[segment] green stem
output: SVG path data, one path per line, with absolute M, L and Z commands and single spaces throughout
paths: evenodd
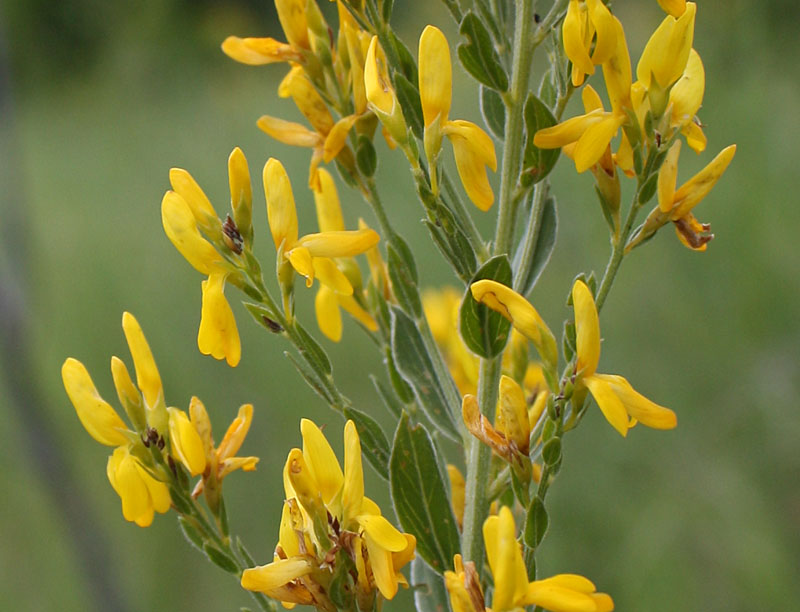
M 466 561 L 474 561 L 479 570 L 482 566 L 484 547 L 482 535 L 482 526 L 488 510 L 486 481 L 489 473 L 491 454 L 490 448 L 475 438 L 471 436 L 467 442 L 467 477 L 465 495 L 465 506 L 462 537 L 462 555 Z M 478 393 L 478 401 L 482 413 L 486 415 L 488 406 L 493 411 L 497 401 L 498 385 L 501 369 L 501 357 L 493 359 L 482 359 L 480 365 Z

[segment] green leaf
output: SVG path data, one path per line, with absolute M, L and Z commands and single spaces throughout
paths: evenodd
M 561 459 L 561 439 L 558 437 L 554 437 L 545 443 L 542 450 L 542 457 L 545 463 L 551 466 L 557 464 Z
M 434 243 L 459 277 L 466 282 L 471 278 L 477 263 L 476 258 L 471 246 L 461 230 L 456 227 L 453 234 L 446 234 L 439 226 L 424 218 L 423 223 L 428 229 Z
M 414 589 L 414 600 L 416 612 L 446 612 L 449 608 L 449 598 L 442 577 L 430 568 L 419 556 L 411 562 L 411 583 Z
M 359 136 L 356 154 L 356 160 L 359 171 L 366 177 L 372 177 L 376 171 L 377 165 L 377 155 L 374 147 L 371 141 L 367 136 L 363 134 Z
M 402 73 L 408 81 L 413 83 L 418 82 L 418 71 L 415 59 L 412 53 L 401 39 L 395 35 L 393 30 L 387 28 L 386 32 L 395 50 L 399 60 Z
M 480 85 L 480 109 L 485 123 L 494 136 L 502 141 L 504 139 L 505 123 L 505 105 L 500 95 L 494 90 Z
M 242 302 L 255 321 L 272 333 L 281 333 L 285 330 L 278 322 L 274 320 L 274 316 L 272 312 L 261 305 L 249 302 Z
M 638 202 L 641 204 L 647 203 L 654 195 L 657 189 L 658 173 L 653 173 L 643 185 L 639 192 Z
M 413 260 L 405 257 L 401 250 L 397 249 L 394 242 L 390 242 L 387 246 L 388 273 L 392 283 L 392 288 L 399 304 L 405 311 L 416 317 L 422 316 L 422 307 L 417 286 L 416 267 L 409 266 L 409 260 L 413 265 Z
M 332 366 L 324 350 L 302 326 L 299 322 L 295 320 L 293 327 L 298 339 L 297 348 L 311 367 L 329 376 L 332 372 Z
M 389 412 L 394 416 L 399 419 L 401 416 L 403 408 L 397 397 L 390 393 L 376 376 L 370 374 L 370 378 L 378 394 Z
M 383 0 L 382 12 L 382 16 L 385 23 L 389 22 L 391 17 L 394 1 L 395 0 Z
M 178 519 L 179 524 L 184 535 L 189 542 L 199 550 L 203 551 L 203 538 L 199 531 L 183 516 L 179 516 Z
M 322 383 L 319 378 L 318 374 L 309 368 L 305 363 L 300 361 L 292 354 L 287 351 L 283 353 L 295 367 L 306 382 L 317 394 L 321 396 L 323 400 L 331 406 L 335 404 L 334 399 Z
M 170 493 L 171 501 L 177 511 L 183 514 L 191 514 L 193 510 L 190 504 L 185 498 L 183 493 L 174 486 L 170 486 Z
M 466 345 L 476 354 L 485 358 L 491 358 L 500 354 L 505 347 L 510 331 L 510 322 L 501 315 L 484 305 L 477 303 L 468 287 L 461 304 L 460 311 L 460 331 Z M 469 284 L 484 279 L 494 280 L 509 287 L 512 282 L 512 271 L 506 255 L 498 255 L 488 260 L 475 274 Z
M 415 85 L 399 72 L 395 72 L 394 77 L 394 81 L 397 97 L 407 123 L 411 128 L 415 136 L 420 139 L 423 139 L 424 129 L 423 116 L 419 91 Z
M 508 90 L 508 78 L 493 44 L 490 34 L 481 20 L 476 14 L 469 10 L 460 23 L 460 33 L 468 38 L 469 42 L 459 44 L 457 52 L 462 65 L 477 81 L 497 91 L 504 92 Z
M 392 307 L 392 353 L 397 370 L 412 387 L 418 402 L 429 419 L 442 433 L 455 441 L 462 440 L 452 419 L 452 413 L 448 405 L 445 392 L 442 386 L 443 382 L 438 379 L 432 362 L 420 333 L 418 325 L 404 312 L 396 307 Z
M 390 448 L 389 443 L 383 431 L 377 422 L 368 415 L 347 405 L 344 410 L 344 416 L 354 422 L 361 442 L 363 454 L 379 476 L 388 481 L 389 477 L 388 466 L 390 455 Z
M 520 293 L 525 296 L 532 290 L 550 258 L 555 246 L 557 237 L 558 219 L 555 198 L 549 195 L 545 200 L 538 228 L 533 256 L 533 262 L 528 266 L 525 278 L 519 280 Z M 514 262 L 514 270 L 520 270 L 522 265 L 523 248 L 521 244 L 515 255 Z
M 404 414 L 399 423 L 395 434 L 390 463 L 390 480 L 392 501 L 401 526 L 417 538 L 417 553 L 439 574 L 452 567 L 454 555 L 460 552 L 460 537 L 450 503 L 449 490 L 433 444 L 427 432 L 422 425 L 411 426 L 408 415 Z
M 534 549 L 540 544 L 546 533 L 548 526 L 549 518 L 543 502 L 538 496 L 534 496 L 532 501 L 528 508 L 524 527 L 523 538 L 526 545 Z
M 539 89 L 538 96 L 541 101 L 550 108 L 553 108 L 557 99 L 557 85 L 554 80 L 554 69 L 552 67 L 544 73 Z
M 207 557 L 211 562 L 227 572 L 233 574 L 239 574 L 239 568 L 236 562 L 230 556 L 209 543 L 207 541 L 203 546 L 203 550 Z
M 523 167 L 520 181 L 522 185 L 528 187 L 542 180 L 553 168 L 560 154 L 560 149 L 540 149 L 534 145 L 534 135 L 539 130 L 550 127 L 556 124 L 556 120 L 549 108 L 531 92 L 526 101 L 524 110 L 525 128 L 527 137 L 523 159 Z
M 391 346 L 386 346 L 385 351 L 385 361 L 392 385 L 397 395 L 403 403 L 408 403 L 414 401 L 414 391 L 397 370 L 392 353 Z M 391 343 L 391 320 L 390 325 L 388 342 Z

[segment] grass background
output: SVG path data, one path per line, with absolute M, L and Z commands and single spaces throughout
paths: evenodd
M 226 34 L 279 35 L 269 2 L 144 2 L 131 5 L 84 0 L 65 3 L 11 0 L 0 9 L 0 42 L 4 43 L 0 116 L 0 303 L 4 344 L 0 360 L 0 487 L 0 610 L 232 610 L 249 603 L 239 586 L 188 548 L 169 514 L 145 531 L 125 522 L 104 473 L 107 451 L 87 437 L 63 391 L 58 371 L 67 355 L 83 360 L 105 398 L 115 397 L 107 365 L 112 353 L 130 362 L 120 325 L 121 312 L 131 310 L 143 326 L 158 362 L 170 404 L 185 407 L 195 394 L 208 406 L 218 437 L 244 401 L 255 403 L 254 425 L 243 451 L 261 456 L 258 472 L 227 479 L 228 509 L 235 527 L 261 563 L 271 560 L 282 496 L 280 471 L 289 448 L 300 443 L 298 415 L 325 423 L 338 450 L 342 422 L 307 389 L 281 354 L 287 347 L 252 324 L 242 307 L 234 306 L 243 338 L 243 361 L 236 370 L 197 353 L 201 280 L 162 235 L 159 208 L 170 166 L 187 167 L 222 211 L 227 197 L 226 158 L 232 148 L 240 145 L 250 161 L 257 203 L 260 199 L 260 167 L 270 155 L 284 160 L 295 186 L 302 228 L 315 226 L 310 194 L 304 192 L 308 154 L 273 142 L 254 126 L 261 113 L 292 117 L 295 109 L 274 94 L 282 67 L 251 68 L 232 63 L 217 48 Z M 641 392 L 677 410 L 680 427 L 669 433 L 637 428 L 623 441 L 593 408 L 584 425 L 566 439 L 564 465 L 548 499 L 553 525 L 541 550 L 543 573 L 580 572 L 614 596 L 618 610 L 789 610 L 800 597 L 800 465 L 798 280 L 800 273 L 797 156 L 800 99 L 796 8 L 790 1 L 701 2 L 694 42 L 707 68 L 706 96 L 701 114 L 709 140 L 708 153 L 698 158 L 683 152 L 682 181 L 731 141 L 740 147 L 728 173 L 697 211 L 699 219 L 712 222 L 716 238 L 704 255 L 685 250 L 668 228 L 624 263 L 603 315 L 602 371 L 625 374 Z M 563 305 L 573 276 L 583 270 L 601 273 L 609 250 L 605 226 L 591 191 L 591 181 L 562 160 L 553 175 L 560 219 L 558 247 L 532 298 L 553 327 L 569 313 Z M 421 214 L 399 155 L 381 151 L 380 183 L 391 217 L 414 248 L 425 286 L 451 282 L 419 222 Z M 390 424 L 364 373 L 383 374 L 371 345 L 352 323 L 345 323 L 346 346 L 326 343 L 342 387 L 358 407 Z M 661 15 L 655 2 L 619 2 L 614 7 L 625 25 L 634 61 Z M 397 2 L 396 23 L 412 49 L 425 22 L 453 28 L 438 4 L 428 2 L 412 11 Z M 457 68 L 453 117 L 479 118 L 470 82 Z M 263 208 L 256 206 L 257 250 L 267 271 L 273 256 Z M 370 215 L 365 203 L 341 187 L 347 225 Z M 312 329 L 311 293 L 299 288 L 299 313 Z M 370 473 L 367 492 L 387 504 L 380 482 Z M 496 211 L 479 219 L 488 237 Z

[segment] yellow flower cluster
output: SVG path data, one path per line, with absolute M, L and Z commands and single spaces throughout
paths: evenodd
M 115 356 L 111 360 L 112 376 L 119 400 L 133 425 L 131 430 L 110 404 L 101 397 L 84 365 L 74 358 L 67 358 L 62 367 L 62 378 L 65 388 L 83 426 L 94 439 L 104 445 L 116 447 L 107 463 L 107 477 L 121 499 L 124 518 L 143 527 L 151 525 L 155 512 L 166 513 L 171 506 L 169 485 L 173 477 L 166 465 L 156 459 L 163 450 L 185 467 L 192 476 L 201 475 L 194 492 L 195 496 L 204 490 L 210 507 L 215 511 L 222 479 L 234 469 L 255 470 L 258 457 L 235 457 L 245 437 L 252 419 L 252 405 L 243 406 L 218 448 L 214 448 L 208 416 L 200 400 L 193 397 L 190 408 L 191 422 L 184 411 L 166 406 L 161 379 L 148 343 L 136 319 L 127 311 L 123 316 L 122 325 L 134 363 L 137 385 L 133 383 L 124 362 Z
M 722 174 L 735 153 L 735 146 L 728 147 L 698 175 L 676 192 L 674 186 L 677 169 L 678 134 L 682 134 L 691 148 L 699 153 L 706 148 L 706 139 L 696 115 L 702 103 L 705 86 L 705 72 L 699 55 L 693 47 L 696 3 L 681 1 L 659 1 L 668 14 L 649 39 L 636 66 L 636 82 L 632 81 L 631 63 L 622 25 L 600 0 L 571 0 L 562 28 L 565 53 L 572 63 L 572 82 L 576 87 L 582 84 L 587 74 L 593 74 L 595 65 L 602 66 L 606 89 L 611 103 L 611 111 L 606 111 L 598 93 L 588 85 L 582 91 L 584 114 L 566 120 L 555 126 L 537 131 L 533 144 L 543 149 L 560 148 L 573 159 L 578 173 L 591 169 L 597 178 L 599 189 L 611 204 L 618 207 L 619 191 L 616 167 L 631 177 L 644 150 L 663 151 L 670 147 L 670 163 L 663 164 L 659 205 L 651 216 L 646 232 L 640 232 L 631 248 L 650 236 L 667 221 L 673 221 L 681 241 L 694 250 L 704 250 L 712 235 L 708 234 L 708 225 L 700 224 L 690 211 L 708 192 Z M 611 143 L 622 127 L 622 136 L 616 152 L 611 152 Z
M 540 580 L 529 581 L 520 546 L 516 538 L 516 528 L 511 510 L 504 505 L 497 516 L 490 516 L 483 525 L 483 534 L 494 586 L 491 609 L 486 607 L 477 572 L 473 562 L 464 563 L 460 555 L 454 557 L 454 571 L 446 571 L 444 576 L 453 612 L 521 612 L 527 606 L 536 606 L 551 612 L 610 612 L 615 608 L 610 595 L 597 592 L 594 584 L 585 577 L 574 574 L 561 574 Z
M 321 430 L 311 420 L 303 419 L 301 425 L 303 449 L 291 449 L 284 468 L 285 501 L 282 515 L 279 540 L 272 563 L 244 571 L 240 582 L 245 589 L 262 592 L 290 607 L 294 604 L 314 605 L 319 611 L 334 612 L 339 609 L 330 599 L 332 584 L 338 577 L 353 581 L 352 590 L 360 610 L 374 609 L 378 594 L 385 599 L 393 599 L 400 584 L 408 586 L 399 570 L 414 558 L 416 541 L 413 535 L 400 532 L 383 516 L 377 504 L 364 495 L 363 469 L 359 436 L 352 421 L 346 422 L 344 436 L 344 472 Z

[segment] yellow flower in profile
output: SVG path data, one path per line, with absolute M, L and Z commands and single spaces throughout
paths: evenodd
M 206 467 L 206 457 L 202 439 L 186 413 L 171 406 L 168 410 L 169 416 L 169 436 L 172 455 L 181 461 L 193 477 L 202 474 Z
M 141 527 L 147 527 L 152 523 L 155 512 L 164 513 L 170 509 L 171 501 L 169 490 L 166 484 L 155 479 L 141 464 L 138 459 L 131 455 L 127 446 L 119 446 L 109 458 L 107 466 L 107 476 L 112 486 L 121 499 L 123 516 L 127 520 L 135 523 Z
M 464 563 L 460 555 L 454 557 L 454 571 L 446 571 L 444 576 L 453 612 L 518 612 L 528 606 L 536 606 L 551 612 L 611 612 L 614 608 L 613 601 L 609 595 L 597 592 L 594 584 L 583 576 L 572 574 L 560 574 L 541 580 L 529 581 L 520 546 L 517 540 L 513 515 L 509 507 L 503 506 L 497 515 L 488 517 L 483 526 L 483 534 L 494 586 L 491 609 L 486 608 L 477 573 L 473 562 Z
M 573 286 L 572 295 L 575 316 L 577 361 L 576 366 L 576 389 L 588 388 L 606 419 L 621 435 L 626 436 L 629 429 L 637 422 L 652 428 L 665 430 L 674 428 L 677 424 L 676 414 L 671 410 L 656 404 L 635 391 L 625 378 L 616 375 L 600 374 L 596 372 L 600 354 L 600 334 L 598 314 L 591 291 L 583 281 L 577 280 Z
M 646 89 L 657 88 L 664 91 L 668 90 L 682 75 L 686 67 L 693 41 L 696 8 L 696 4 L 688 1 L 682 14 L 677 18 L 667 15 L 648 41 L 640 57 L 637 67 L 637 79 L 644 84 Z
M 380 238 L 374 230 L 327 231 L 298 237 L 298 226 L 296 208 L 290 181 L 281 162 L 271 157 L 264 166 L 263 178 L 269 225 L 275 246 L 280 256 L 290 263 L 294 270 L 306 278 L 306 284 L 310 287 L 315 278 L 334 292 L 346 296 L 352 296 L 353 290 L 352 284 L 331 258 L 348 257 L 363 253 L 376 245 Z
M 311 50 L 306 13 L 306 2 L 302 0 L 275 0 L 275 4 L 281 25 L 288 42 L 282 42 L 272 38 L 241 38 L 234 36 L 229 36 L 222 44 L 222 49 L 224 53 L 236 61 L 250 65 L 260 65 L 278 62 L 301 62 L 305 54 Z
M 354 423 L 347 421 L 344 437 L 345 458 L 343 471 L 333 451 L 322 432 L 313 422 L 304 418 L 301 422 L 303 449 L 293 449 L 289 454 L 284 471 L 285 499 L 300 505 L 294 512 L 291 503 L 284 507 L 284 519 L 281 526 L 280 555 L 273 563 L 244 571 L 241 582 L 244 589 L 260 591 L 288 603 L 312 604 L 323 610 L 329 609 L 325 589 L 332 578 L 331 571 L 333 564 L 326 557 L 339 551 L 349 555 L 358 573 L 356 585 L 358 598 L 369 599 L 376 589 L 384 599 L 393 599 L 400 584 L 407 584 L 399 570 L 413 558 L 416 542 L 413 536 L 400 532 L 383 517 L 376 503 L 364 496 L 363 471 L 360 442 Z
M 174 191 L 167 191 L 162 200 L 162 223 L 168 238 L 189 263 L 208 278 L 202 285 L 202 300 L 201 321 L 198 333 L 198 347 L 201 353 L 225 360 L 232 368 L 239 364 L 241 356 L 241 343 L 235 319 L 224 294 L 225 283 L 229 276 L 236 273 L 235 268 L 223 258 L 217 249 L 225 247 L 234 257 L 252 245 L 252 200 L 249 171 L 243 152 L 237 147 L 230 154 L 228 166 L 233 218 L 229 216 L 224 224 L 219 219 L 210 201 L 191 175 L 185 170 L 178 168 L 170 169 L 170 181 Z M 218 245 L 214 246 L 202 233 Z
M 493 205 L 494 197 L 487 175 L 486 166 L 496 172 L 497 166 L 494 144 L 488 134 L 474 123 L 463 120 L 449 120 L 452 92 L 452 70 L 448 43 L 443 33 L 435 26 L 427 25 L 419 40 L 419 89 L 425 127 L 424 140 L 426 154 L 429 164 L 432 184 L 436 190 L 436 161 L 440 151 L 442 137 L 447 135 L 453 147 L 456 165 L 461 181 L 470 200 L 482 211 L 486 211 Z
M 474 299 L 479 302 L 498 312 L 511 322 L 516 329 L 533 343 L 547 368 L 554 371 L 558 362 L 558 355 L 555 337 L 534 307 L 522 296 L 512 289 L 493 280 L 485 279 L 471 283 L 470 290 Z
M 601 0 L 570 0 L 562 26 L 562 36 L 565 53 L 572 63 L 571 77 L 573 86 L 578 87 L 582 84 L 586 75 L 594 74 L 594 66 L 603 64 L 609 59 L 615 48 L 617 32 L 611 13 Z M 593 40 L 595 41 L 594 50 L 590 55 Z
M 611 111 L 605 111 L 602 105 L 592 104 L 592 110 L 578 116 L 566 120 L 554 126 L 537 131 L 534 137 L 534 145 L 543 149 L 559 148 L 575 143 L 571 153 L 577 172 L 583 172 L 598 163 L 606 152 L 611 141 L 628 118 L 627 111 L 631 106 L 631 75 L 630 59 L 622 26 L 616 17 L 612 16 L 607 27 L 615 31 L 613 37 L 614 47 L 602 65 L 605 82 L 611 105 Z
M 301 124 L 266 115 L 258 119 L 257 124 L 260 129 L 275 139 L 288 145 L 313 148 L 309 174 L 309 187 L 318 188 L 318 167 L 322 162 L 329 163 L 336 158 L 346 145 L 347 136 L 359 115 L 352 114 L 335 121 L 322 97 L 300 66 L 293 66 L 280 85 L 278 91 L 279 97 L 291 97 L 303 115 L 307 118 L 314 129 L 311 130 Z
M 356 290 L 350 296 L 337 293 L 321 283 L 315 299 L 315 311 L 320 330 L 332 341 L 337 342 L 341 339 L 342 327 L 341 309 L 343 309 L 370 331 L 377 331 L 378 325 L 374 318 L 364 309 L 356 298 Z M 325 169 L 319 169 L 319 189 L 314 189 L 314 196 L 320 232 L 345 231 L 345 226 L 338 196 L 333 178 Z M 347 275 L 347 271 L 357 278 L 360 286 L 360 270 L 352 257 L 335 262 Z
M 700 223 L 695 217 L 692 210 L 711 190 L 724 173 L 736 153 L 736 145 L 731 145 L 722 150 L 709 164 L 680 187 L 676 189 L 680 141 L 676 141 L 670 149 L 659 172 L 658 181 L 658 206 L 650 213 L 641 230 L 626 249 L 630 250 L 651 236 L 662 226 L 671 220 L 674 224 L 678 237 L 685 246 L 696 251 L 705 251 L 708 243 L 713 239 L 709 224 Z

